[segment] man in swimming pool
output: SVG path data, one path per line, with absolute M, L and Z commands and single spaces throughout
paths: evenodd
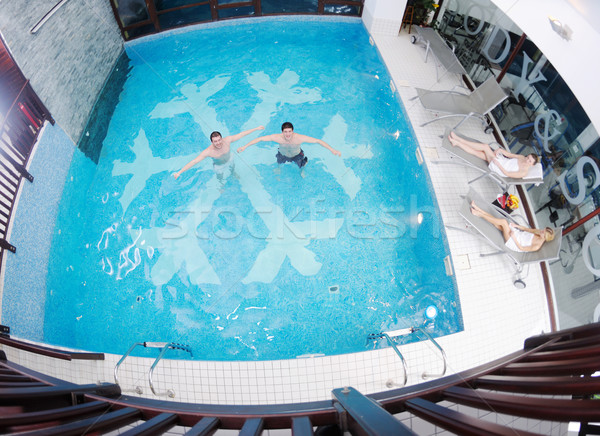
M 279 149 L 276 156 L 278 164 L 289 162 L 295 162 L 300 169 L 306 164 L 308 159 L 304 156 L 304 152 L 301 148 L 301 144 L 306 143 L 317 143 L 324 147 L 337 156 L 341 156 L 341 152 L 333 148 L 322 140 L 293 132 L 293 125 L 289 122 L 282 123 L 282 133 L 263 136 L 255 139 L 243 146 L 238 148 L 236 152 L 240 153 L 250 146 L 262 141 L 271 142 L 275 142 L 279 144 Z
M 222 175 L 224 169 L 230 162 L 232 158 L 230 151 L 230 147 L 231 143 L 236 141 L 249 134 L 255 131 L 264 129 L 263 125 L 243 132 L 236 135 L 226 136 L 224 139 L 219 131 L 212 132 L 210 136 L 211 144 L 194 159 L 188 163 L 180 170 L 172 175 L 176 179 L 184 172 L 188 170 L 206 158 L 209 157 L 213 159 L 213 167 L 217 175 Z

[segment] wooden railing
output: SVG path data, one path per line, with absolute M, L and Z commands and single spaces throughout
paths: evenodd
M 76 352 L 63 350 L 47 346 L 39 345 L 26 342 L 11 338 L 8 335 L 0 334 L 0 343 L 7 346 L 36 354 L 63 360 L 105 360 L 105 353 L 81 352 Z
M 0 70 L 3 74 L 0 83 L 5 97 L 15 96 L 7 110 L 0 110 L 0 265 L 5 249 L 15 253 L 16 248 L 8 240 L 7 236 L 14 203 L 21 181 L 23 177 L 32 183 L 33 177 L 26 169 L 31 152 L 45 120 L 49 120 L 53 125 L 54 121 L 46 108 L 23 75 L 0 39 Z
M 192 428 L 177 430 L 188 435 L 209 435 L 220 429 L 234 429 L 245 435 L 259 435 L 266 429 L 291 429 L 293 435 L 313 435 L 313 427 L 329 427 L 329 433 L 320 428 L 321 434 L 338 434 L 348 430 L 352 435 L 417 434 L 405 424 L 421 420 L 459 435 L 513 435 L 550 434 L 550 430 L 540 430 L 536 433 L 512 425 L 521 418 L 539 421 L 539 429 L 548 428 L 541 424 L 579 422 L 585 434 L 597 434 L 599 428 L 589 422 L 600 422 L 600 403 L 591 397 L 600 391 L 600 377 L 591 376 L 600 369 L 600 324 L 594 324 L 528 339 L 523 350 L 475 369 L 418 385 L 367 396 L 350 387 L 334 389 L 333 400 L 298 404 L 232 406 L 178 403 L 143 399 L 120 395 L 119 385 L 74 385 L 51 378 L 6 361 L 6 357 L 0 350 L 0 405 L 10 412 L 4 416 L 0 406 L 0 433 L 11 433 L 36 429 L 44 434 L 73 434 L 120 429 L 128 434 L 162 434 L 176 426 Z
M 191 1 L 183 6 L 179 1 L 177 6 L 161 8 L 157 7 L 158 2 L 151 0 L 146 0 L 143 11 L 140 15 L 144 18 L 135 20 L 136 17 L 121 15 L 117 0 L 110 1 L 117 22 L 121 31 L 124 41 L 169 29 L 188 25 L 234 18 L 240 18 L 270 15 L 287 15 L 291 13 L 274 13 L 270 14 L 264 13 L 261 0 L 242 0 L 234 2 L 226 2 L 215 0 Z M 352 16 L 361 16 L 362 14 L 364 0 L 318 0 L 316 11 L 305 11 L 296 13 L 323 15 L 330 14 L 327 8 L 344 6 L 352 8 L 353 13 L 348 14 Z M 162 19 L 175 13 L 187 18 L 182 19 L 180 23 L 162 24 Z M 204 14 L 200 14 L 197 20 L 189 19 L 190 14 L 203 8 Z M 236 9 L 243 11 L 238 13 Z

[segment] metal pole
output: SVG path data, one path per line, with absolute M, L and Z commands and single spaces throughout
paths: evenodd
M 35 34 L 49 18 L 51 18 L 54 13 L 68 1 L 69 0 L 61 0 L 40 19 L 30 30 L 30 34 Z
M 496 79 L 499 84 L 506 73 L 508 69 L 513 62 L 517 54 L 524 42 L 527 36 L 524 32 L 520 38 L 510 56 L 502 70 Z
M 580 226 L 594 217 L 600 214 L 600 208 L 598 208 L 584 217 L 579 220 L 565 229 L 562 234 L 563 236 L 567 234 L 576 228 Z

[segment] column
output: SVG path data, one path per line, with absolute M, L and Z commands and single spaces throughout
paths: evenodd
M 362 18 L 366 28 L 372 34 L 376 34 L 393 36 L 397 35 L 400 28 L 407 0 L 365 0 Z

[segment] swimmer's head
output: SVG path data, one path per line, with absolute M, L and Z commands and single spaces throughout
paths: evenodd
M 222 136 L 220 132 L 216 131 L 215 131 L 210 134 L 211 143 L 217 148 L 221 148 L 222 144 Z
M 534 153 L 532 153 L 526 156 L 526 158 L 527 162 L 532 166 L 538 163 L 540 159 L 538 155 Z
M 553 240 L 555 236 L 554 231 L 552 228 L 548 227 L 546 227 L 544 231 L 544 235 L 546 243 L 547 242 L 549 242 Z
M 293 135 L 293 127 L 292 123 L 288 122 L 284 122 L 282 125 L 282 133 L 285 140 L 287 141 L 291 140 L 291 139 Z

